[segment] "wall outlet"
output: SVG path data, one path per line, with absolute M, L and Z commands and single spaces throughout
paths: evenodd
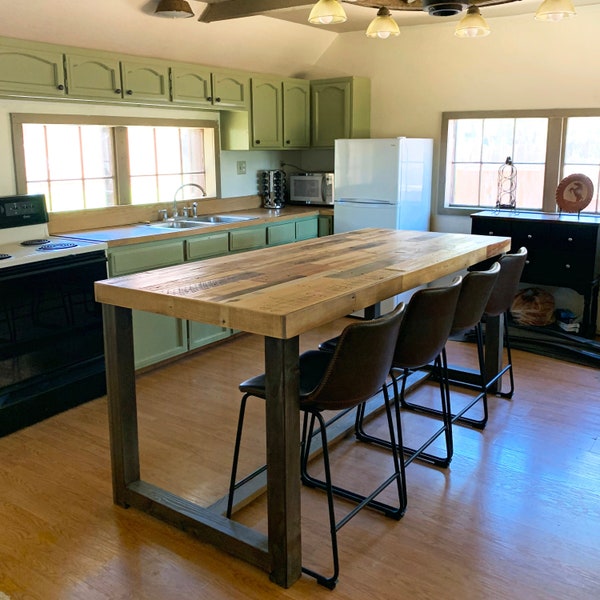
M 237 174 L 240 175 L 246 174 L 246 161 L 237 161 Z

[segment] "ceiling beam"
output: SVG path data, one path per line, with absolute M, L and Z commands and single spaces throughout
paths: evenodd
M 309 0 L 226 0 L 214 3 L 209 3 L 198 19 L 201 22 L 210 22 L 245 17 L 262 14 L 273 10 L 303 6 L 308 6 L 314 3 Z

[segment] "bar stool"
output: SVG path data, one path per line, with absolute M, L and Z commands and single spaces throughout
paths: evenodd
M 488 419 L 487 390 L 485 379 L 485 363 L 481 320 L 500 273 L 501 267 L 499 262 L 495 262 L 490 269 L 483 271 L 471 271 L 464 277 L 459 296 L 453 320 L 450 336 L 474 329 L 477 343 L 478 371 L 477 375 L 478 383 L 465 386 L 472 387 L 479 392 L 475 398 L 470 401 L 460 411 L 452 414 L 452 423 L 458 422 L 468 424 L 477 428 L 484 429 Z M 441 410 L 409 402 L 401 395 L 403 408 L 442 416 Z M 475 419 L 464 417 L 465 413 L 480 401 L 482 401 L 483 415 L 482 419 Z M 465 385 L 461 382 L 450 381 L 461 385 Z
M 316 578 L 317 582 L 333 590 L 339 575 L 337 531 L 366 506 L 382 512 L 389 517 L 400 519 L 405 512 L 407 501 L 403 454 L 396 449 L 402 446 L 401 431 L 395 432 L 391 405 L 385 383 L 390 370 L 399 329 L 404 313 L 404 305 L 400 304 L 394 311 L 377 319 L 350 324 L 344 329 L 334 352 L 328 353 L 314 350 L 303 353 L 299 359 L 300 410 L 304 412 L 301 447 L 301 477 L 304 485 L 325 490 L 327 494 L 333 565 L 333 574 L 327 577 L 307 567 L 302 567 L 303 572 Z M 393 455 L 394 472 L 372 492 L 366 496 L 332 484 L 326 423 L 321 412 L 352 410 L 382 390 L 387 417 L 390 442 L 396 450 Z M 242 382 L 239 387 L 244 395 L 241 402 L 228 498 L 227 517 L 231 518 L 235 490 L 263 471 L 265 466 L 236 483 L 238 461 L 246 403 L 250 395 L 265 399 L 265 374 Z M 319 434 L 323 456 L 325 479 L 320 480 L 307 474 L 312 438 Z M 358 505 L 336 523 L 333 495 L 347 499 Z M 374 499 L 392 483 L 396 484 L 399 505 L 393 506 Z
M 486 381 L 486 391 L 493 385 L 508 371 L 510 382 L 510 390 L 506 392 L 496 391 L 497 396 L 508 398 L 512 398 L 515 390 L 514 378 L 510 343 L 508 322 L 510 309 L 518 288 L 527 257 L 527 251 L 526 247 L 521 247 L 516 253 L 503 255 L 499 260 L 501 269 L 484 312 L 482 321 L 496 317 L 503 317 L 504 325 L 504 344 L 507 354 L 507 364 L 492 378 Z M 483 347 L 483 340 L 478 340 L 478 346 Z
M 408 304 L 405 316 L 400 326 L 390 374 L 392 378 L 395 400 L 394 404 L 398 431 L 401 431 L 401 422 L 400 407 L 406 395 L 406 383 L 410 372 L 421 369 L 433 363 L 433 372 L 439 383 L 441 404 L 442 426 L 416 449 L 403 446 L 403 451 L 408 456 L 405 460 L 405 466 L 417 458 L 445 468 L 450 464 L 453 453 L 452 422 L 445 347 L 453 322 L 462 282 L 462 277 L 456 277 L 449 286 L 443 287 L 421 289 L 414 293 Z M 365 408 L 362 404 L 357 412 L 355 430 L 357 439 L 394 450 L 389 441 L 366 433 L 364 427 Z M 445 456 L 439 456 L 425 451 L 434 440 L 443 434 L 445 439 Z M 399 378 L 402 384 L 399 393 L 398 388 Z

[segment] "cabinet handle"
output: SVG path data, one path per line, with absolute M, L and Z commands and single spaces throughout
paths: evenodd
M 58 90 L 63 91 L 65 88 L 66 87 L 62 84 L 59 84 L 57 87 Z
M 291 142 L 290 140 L 286 140 L 285 142 L 288 146 Z
M 260 144 L 260 140 L 255 140 L 255 144 L 258 145 Z
M 131 90 L 127 90 L 126 93 L 128 95 L 133 95 L 133 91 Z
M 212 96 L 208 96 L 207 99 L 207 101 L 212 102 L 213 99 Z
M 115 94 L 121 94 L 122 90 L 119 88 L 118 88 L 114 90 Z
M 216 97 L 215 100 L 215 102 L 221 102 L 221 98 L 220 97 Z
M 568 242 L 572 242 L 573 240 L 572 236 L 571 238 L 570 236 L 568 239 Z

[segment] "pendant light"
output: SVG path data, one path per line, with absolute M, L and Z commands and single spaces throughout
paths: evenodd
M 472 4 L 468 9 L 466 14 L 458 23 L 455 31 L 455 35 L 460 38 L 484 37 L 490 34 L 490 28 L 486 21 L 481 14 L 479 8 Z
M 564 18 L 574 16 L 576 13 L 571 0 L 544 0 L 536 12 L 535 19 L 545 21 L 558 21 Z
M 370 24 L 366 32 L 367 37 L 373 38 L 386 39 L 391 36 L 397 36 L 401 34 L 398 26 L 387 7 L 383 7 L 378 10 L 377 15 Z
M 160 0 L 154 15 L 167 18 L 189 18 L 195 16 L 189 4 L 186 0 Z
M 311 24 L 321 24 L 325 25 L 341 23 L 346 21 L 347 17 L 343 8 L 338 0 L 320 0 L 313 6 L 308 19 Z

